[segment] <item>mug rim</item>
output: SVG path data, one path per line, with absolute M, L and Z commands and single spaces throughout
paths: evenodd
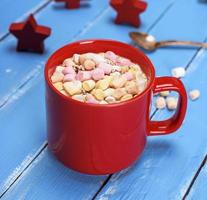
M 115 107 L 124 105 L 132 103 L 143 97 L 152 87 L 155 79 L 155 70 L 153 65 L 149 58 L 140 50 L 126 43 L 120 41 L 105 39 L 87 39 L 85 40 L 79 40 L 75 42 L 70 43 L 63 46 L 58 49 L 49 56 L 45 65 L 44 74 L 45 80 L 48 85 L 53 92 L 60 97 L 66 100 L 67 101 L 78 104 L 78 105 L 94 107 Z M 151 75 L 150 79 L 147 81 L 149 81 L 145 90 L 140 93 L 140 94 L 133 98 L 122 102 L 107 104 L 96 104 L 83 102 L 73 99 L 70 97 L 66 96 L 56 89 L 53 85 L 49 76 L 48 70 L 52 67 L 48 65 L 50 62 L 58 53 L 71 46 L 77 46 L 82 44 L 91 43 L 95 43 L 97 42 L 101 42 L 106 44 L 108 43 L 110 47 L 110 44 L 121 46 L 119 47 L 123 48 L 128 48 L 132 50 L 133 51 L 137 52 L 137 56 L 142 56 L 144 60 L 144 61 L 150 69 Z

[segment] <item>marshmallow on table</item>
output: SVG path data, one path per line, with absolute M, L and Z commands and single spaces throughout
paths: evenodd
M 198 99 L 200 96 L 200 91 L 196 89 L 193 89 L 195 90 L 192 90 L 189 92 L 189 96 L 192 101 L 193 99 L 193 101 Z
M 185 68 L 181 67 L 177 67 L 177 68 L 172 69 L 171 73 L 173 77 L 180 78 L 184 77 L 186 73 Z
M 156 100 L 155 105 L 157 109 L 164 109 L 166 106 L 166 102 L 164 97 L 158 97 Z
M 167 97 L 166 101 L 167 107 L 169 110 L 175 110 L 177 107 L 178 102 L 178 98 L 172 97 Z

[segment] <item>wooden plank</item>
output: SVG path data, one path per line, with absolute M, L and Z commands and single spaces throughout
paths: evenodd
M 8 0 L 1 0 L 0 9 L 0 22 L 1 20 L 0 27 L 0 39 L 6 34 L 8 33 L 8 29 L 11 23 L 15 21 L 17 21 L 24 20 L 29 14 L 34 12 L 41 7 L 42 7 L 50 0 L 34 0 L 30 1 L 26 0 L 14 0 L 16 1 Z
M 32 161 L 36 155 L 36 153 L 41 146 L 45 141 L 45 129 L 44 106 L 43 101 L 44 97 L 43 88 L 43 77 L 39 75 L 43 73 L 42 60 L 41 56 L 37 56 L 33 57 L 33 55 L 27 58 L 23 52 L 21 55 L 22 59 L 28 58 L 27 61 L 32 65 L 28 71 L 32 75 L 25 79 L 26 84 L 19 88 L 6 103 L 1 109 L 0 116 L 1 121 L 5 124 L 4 128 L 2 132 L 3 138 L 0 142 L 0 146 L 2 147 L 0 156 L 1 164 L 0 168 L 5 170 L 0 175 L 1 184 L 0 188 L 1 194 L 10 187 L 10 186 L 19 175 Z M 151 25 L 155 23 L 160 16 L 168 7 L 173 2 L 164 0 L 158 4 L 163 5 L 157 7 L 157 3 L 151 3 L 149 15 L 145 14 L 147 21 L 151 16 Z M 107 16 L 100 16 L 95 22 L 91 23 L 78 35 L 74 39 L 78 39 L 80 35 L 86 34 L 91 29 L 98 23 L 100 27 L 105 25 L 98 22 L 103 18 L 101 17 L 108 18 L 115 13 L 110 9 L 105 14 Z M 24 180 L 31 180 L 37 173 L 35 169 L 34 172 L 25 175 L 18 185 L 24 184 Z M 47 163 L 40 161 L 41 169 L 44 169 L 42 173 L 51 173 Z M 68 32 L 63 34 L 57 27 L 56 31 L 57 31 L 56 35 L 62 35 L 61 42 L 64 40 L 68 40 Z M 45 9 L 43 15 L 42 13 L 39 19 L 42 20 L 45 16 L 48 20 L 52 18 L 48 12 L 53 12 Z M 19 66 L 18 70 L 14 72 L 13 80 L 18 76 L 14 73 L 19 73 L 21 78 L 21 73 L 24 73 L 26 69 Z M 32 194 L 35 186 L 35 190 L 39 190 L 39 184 L 37 184 L 28 189 L 28 193 Z M 63 181 L 68 181 L 68 185 L 71 180 L 61 180 L 60 176 L 56 176 L 56 185 Z M 70 189 L 66 190 L 69 194 L 78 186 L 71 183 Z M 84 192 L 92 194 L 98 189 L 94 186 L 94 190 Z M 36 66 L 32 72 L 32 67 L 35 61 L 36 64 L 40 63 L 41 65 Z M 18 188 L 10 199 L 13 199 L 13 195 L 18 195 Z M 17 61 L 14 62 L 20 65 L 25 63 Z M 99 29 L 97 29 L 97 35 L 100 35 Z M 116 26 L 109 23 L 110 27 Z M 156 13 L 152 17 L 151 12 Z M 53 39 L 53 44 L 57 41 Z M 41 190 L 42 193 L 47 191 Z M 147 28 L 149 28 L 150 24 L 148 24 Z M 129 26 L 128 30 L 132 30 Z M 12 190 L 18 186 L 14 186 Z M 105 21 L 108 25 L 108 20 Z M 27 77 L 23 74 L 22 77 Z M 8 140 L 8 143 L 3 142 Z M 63 168 L 63 172 L 59 173 L 65 173 Z M 18 118 L 14 117 L 18 115 Z M 63 20 L 59 21 L 62 23 Z M 67 15 L 71 14 L 65 13 Z M 59 23 L 59 28 L 61 27 Z M 96 6 L 100 6 L 100 4 Z M 72 39 L 72 35 L 70 35 Z
M 195 181 L 193 186 L 190 191 L 190 192 L 187 197 L 186 200 L 204 200 L 206 199 L 207 183 L 207 163 L 205 163 L 205 164 L 202 168 L 199 174 L 199 175 Z
M 205 105 L 207 100 L 206 91 L 207 81 L 206 77 L 207 69 L 206 64 L 207 60 L 206 51 L 201 50 L 197 55 L 195 60 L 188 67 L 188 72 L 183 81 L 188 91 L 195 88 L 200 89 L 202 95 L 200 99 L 195 102 L 189 101 L 187 115 L 184 123 L 180 130 L 177 131 L 177 134 L 160 137 L 149 137 L 147 147 L 140 159 L 129 169 L 114 175 L 96 199 L 129 199 L 182 199 L 186 192 L 203 159 L 207 152 L 206 146 L 207 142 L 207 128 L 205 118 L 207 110 Z M 176 3 L 173 7 L 151 32 L 160 39 L 169 37 L 181 39 L 186 35 L 187 39 L 191 38 L 202 42 L 206 37 L 206 29 L 202 27 L 204 23 L 202 19 L 206 17 L 205 7 L 192 0 L 187 2 L 181 1 Z M 162 75 L 169 75 L 172 68 L 176 66 L 187 66 L 189 62 L 197 51 L 190 49 L 191 50 L 182 49 L 178 50 L 174 49 L 163 49 L 152 53 L 148 54 L 155 64 L 157 70 L 157 74 Z M 168 110 L 157 112 L 155 119 L 168 118 L 171 114 Z M 182 14 L 185 9 L 185 15 Z
M 32 181 L 27 178 L 23 178 L 25 184 L 17 184 L 15 188 L 11 192 L 6 194 L 3 198 L 4 200 L 9 199 L 39 199 L 37 200 L 44 199 L 66 199 L 71 200 L 78 199 L 82 199 L 86 200 L 91 199 L 96 192 L 102 184 L 106 176 L 95 176 L 85 175 L 75 172 L 64 167 L 49 153 L 47 148 L 35 161 L 30 169 L 25 172 L 24 176 L 28 177 L 28 175 L 33 177 Z

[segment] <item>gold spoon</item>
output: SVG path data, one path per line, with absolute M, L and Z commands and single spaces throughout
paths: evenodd
M 165 41 L 156 41 L 155 37 L 146 33 L 138 32 L 130 32 L 129 35 L 132 40 L 139 46 L 146 50 L 152 51 L 156 49 L 161 47 L 172 46 L 183 46 L 198 47 L 207 48 L 207 43 L 196 42 L 186 41 L 167 40 Z

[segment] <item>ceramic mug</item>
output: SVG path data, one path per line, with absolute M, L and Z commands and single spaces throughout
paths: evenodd
M 108 174 L 116 172 L 125 168 L 132 164 L 141 154 L 145 146 L 147 136 L 163 135 L 175 132 L 181 125 L 185 116 L 187 104 L 187 97 L 185 89 L 181 81 L 172 77 L 155 77 L 155 70 L 150 60 L 142 52 L 127 44 L 121 42 L 109 40 L 86 40 L 69 44 L 56 51 L 48 60 L 45 68 L 46 90 L 47 126 L 48 141 L 49 148 L 64 165 L 80 172 L 90 174 Z M 56 66 L 62 63 L 64 59 L 71 57 L 75 52 L 80 54 L 88 52 L 92 52 L 96 53 L 110 51 L 114 52 L 119 55 L 128 58 L 135 63 L 138 63 L 149 79 L 147 87 L 143 92 L 133 99 L 119 103 L 106 105 L 90 104 L 77 101 L 65 96 L 57 90 L 52 84 L 50 78 Z M 171 90 L 179 93 L 179 97 L 178 106 L 176 111 L 172 118 L 162 121 L 150 121 L 149 117 L 150 111 L 150 107 L 153 93 L 156 93 L 167 90 Z

